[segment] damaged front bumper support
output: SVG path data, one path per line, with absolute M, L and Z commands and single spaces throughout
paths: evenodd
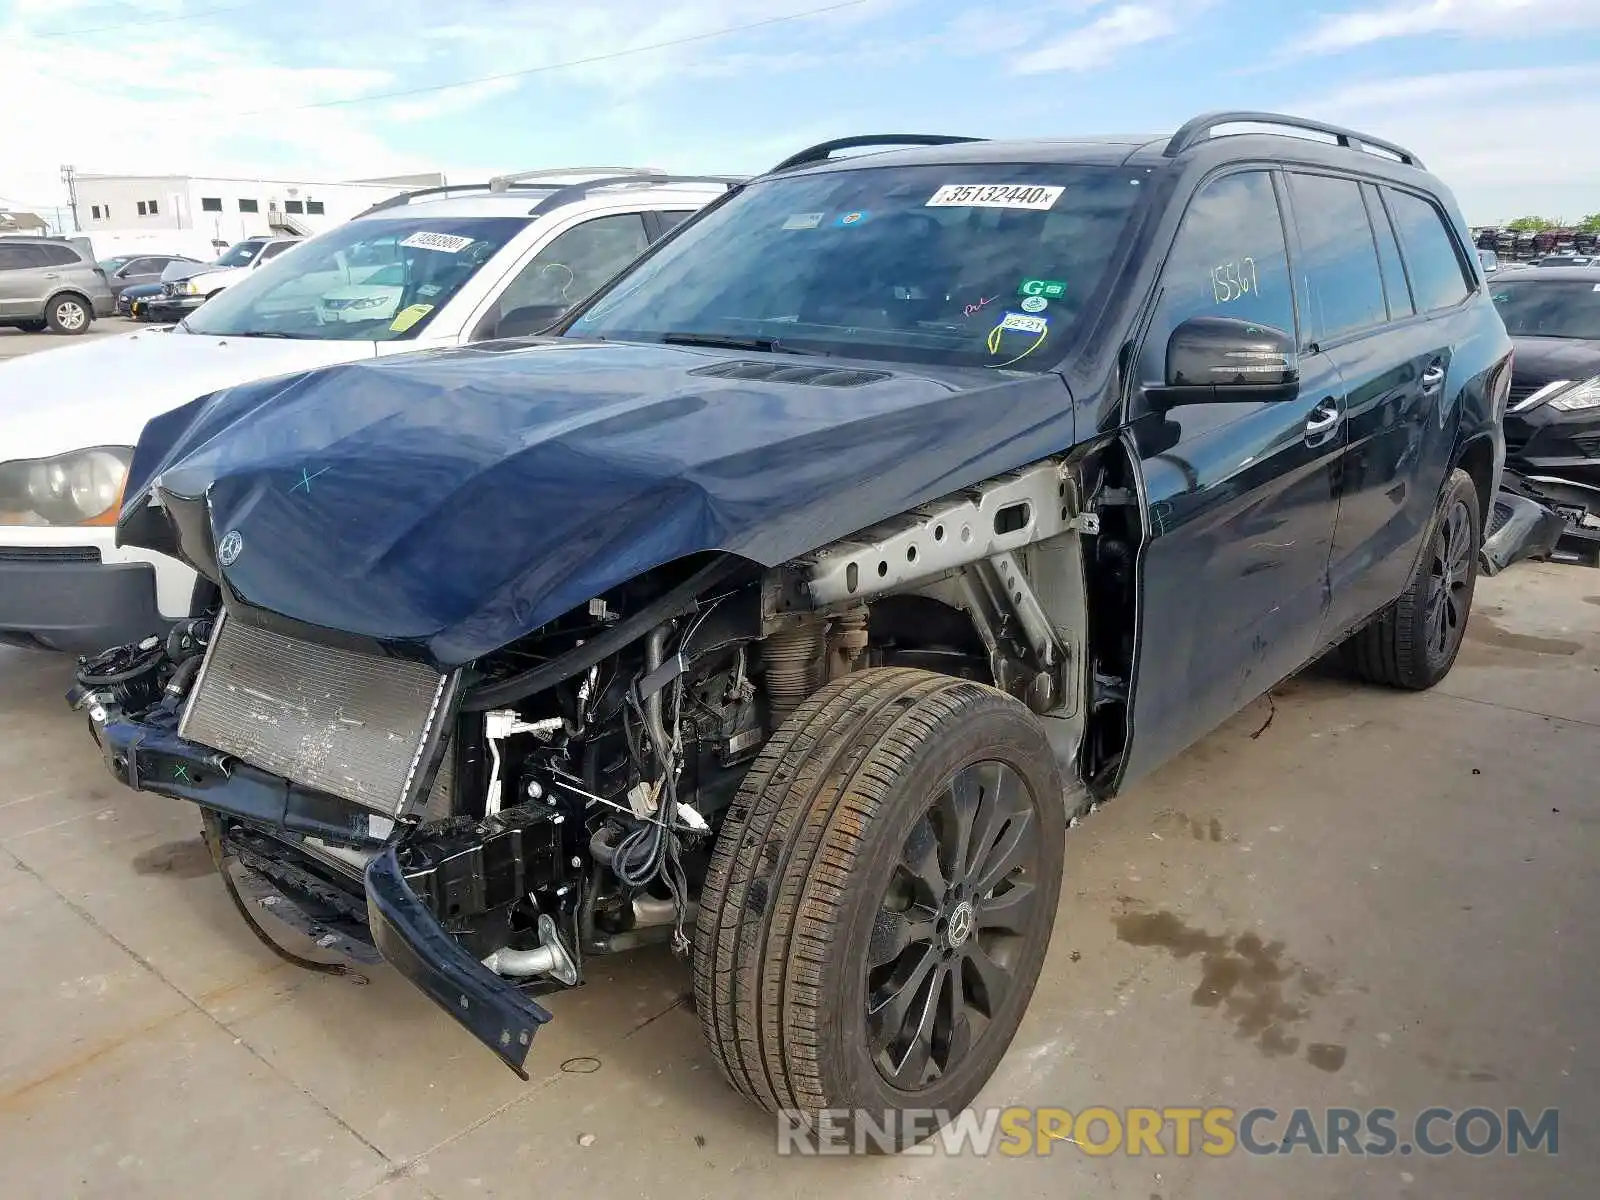
M 526 1080 L 524 1065 L 535 1033 L 552 1015 L 520 988 L 484 966 L 449 933 L 429 902 L 456 884 L 441 879 L 441 864 L 456 864 L 454 873 L 470 888 L 483 889 L 482 863 L 511 836 L 521 839 L 524 829 L 493 823 L 476 839 L 454 826 L 434 845 L 425 827 L 405 842 L 406 860 L 428 864 L 408 871 L 392 838 L 396 823 L 380 814 L 365 812 L 340 799 L 301 787 L 177 736 L 175 715 L 135 721 L 97 703 L 90 710 L 92 730 L 110 773 L 128 787 L 186 801 L 269 834 L 288 856 L 301 856 L 283 838 L 310 837 L 374 854 L 362 874 L 369 939 L 383 958 Z

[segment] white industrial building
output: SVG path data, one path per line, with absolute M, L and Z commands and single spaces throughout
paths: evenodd
M 77 219 L 82 232 L 181 230 L 198 232 L 225 246 L 250 236 L 280 234 L 309 236 L 349 219 L 375 203 L 406 190 L 443 184 L 443 174 L 425 174 L 329 183 L 249 178 L 76 174 Z

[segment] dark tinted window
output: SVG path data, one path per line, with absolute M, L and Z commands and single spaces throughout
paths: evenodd
M 1290 183 L 1301 244 L 1300 271 L 1304 279 L 1310 310 L 1308 315 L 1313 337 L 1324 341 L 1383 323 L 1387 315 L 1375 243 L 1358 182 L 1326 176 L 1291 173 Z
M 202 211 L 213 212 L 221 212 L 223 207 L 221 198 L 201 198 L 201 205 Z
M 239 199 L 239 211 L 243 213 L 257 213 L 259 209 L 258 201 L 254 199 Z
M 306 200 L 305 205 L 307 215 L 324 215 L 324 203 L 320 201 Z
M 73 249 L 64 245 L 42 245 L 34 247 L 43 265 L 80 265 L 83 261 Z
M 297 200 L 289 200 L 285 202 L 285 211 L 290 214 L 303 214 L 304 208 L 304 202 Z
M 1414 314 L 1415 310 L 1397 241 L 1391 222 L 1375 186 L 1364 183 L 1362 190 L 1377 243 L 1385 296 L 1391 319 L 1397 320 Z
M 689 217 L 693 215 L 693 210 L 658 211 L 657 216 L 661 223 L 661 230 L 663 234 L 669 231 Z
M 260 256 L 262 261 L 268 261 L 283 253 L 292 247 L 296 243 L 288 242 L 280 242 L 267 246 Z
M 1434 204 L 1415 195 L 1386 188 L 1385 197 L 1397 227 L 1409 270 L 1413 292 L 1419 309 L 1426 312 L 1451 306 L 1465 298 L 1469 290 L 1461 261 L 1448 230 L 1445 217 Z
M 1233 317 L 1293 333 L 1295 327 L 1292 292 L 1280 213 L 1269 173 L 1254 171 L 1226 176 L 1206 184 L 1189 205 L 1163 272 L 1159 305 L 1141 355 L 1140 376 L 1149 383 L 1164 378 L 1166 346 L 1171 333 L 1182 322 L 1198 315 Z
M 18 245 L 7 245 L 0 239 L 0 271 L 23 269 L 34 265 L 30 257 L 25 253 L 26 247 Z

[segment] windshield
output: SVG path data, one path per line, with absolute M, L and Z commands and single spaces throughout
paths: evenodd
M 446 218 L 419 215 L 404 219 L 366 219 L 345 224 L 295 247 L 294 253 L 269 261 L 189 315 L 179 327 L 191 333 L 239 336 L 253 335 L 323 340 L 385 341 L 416 337 L 468 279 L 529 223 L 529 217 Z
M 566 330 L 569 336 L 708 344 L 919 363 L 1042 371 L 1051 367 L 1085 315 L 1138 200 L 1144 171 L 1059 164 L 986 164 L 853 169 L 760 181 L 696 221 L 629 273 Z
M 222 267 L 236 267 L 248 265 L 260 252 L 264 244 L 260 241 L 243 241 L 231 247 L 214 261 L 215 265 Z
M 1493 299 L 1509 334 L 1519 335 L 1590 339 L 1600 339 L 1600 283 L 1591 279 L 1563 281 L 1507 281 L 1494 284 Z

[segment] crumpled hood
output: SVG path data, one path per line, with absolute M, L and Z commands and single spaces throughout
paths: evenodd
M 1539 387 L 1555 380 L 1585 380 L 1600 373 L 1600 341 L 1595 340 L 1536 336 L 1515 336 L 1513 373 L 1520 391 L 1527 386 Z
M 205 394 L 246 381 L 375 355 L 374 343 L 205 336 L 147 329 L 124 336 L 95 338 L 64 347 L 31 354 L 0 363 L 0 460 L 49 456 L 90 445 L 134 445 L 149 419 Z
M 135 458 L 120 537 L 146 545 L 143 487 L 152 481 L 165 496 L 186 557 L 252 605 L 306 624 L 380 640 L 446 668 L 480 657 L 643 571 L 697 552 L 723 550 L 771 566 L 950 491 L 1063 450 L 1072 445 L 1073 405 L 1058 375 L 1008 377 L 981 370 L 877 371 L 859 382 L 839 360 L 554 339 L 391 357 L 238 387 L 151 422 Z

